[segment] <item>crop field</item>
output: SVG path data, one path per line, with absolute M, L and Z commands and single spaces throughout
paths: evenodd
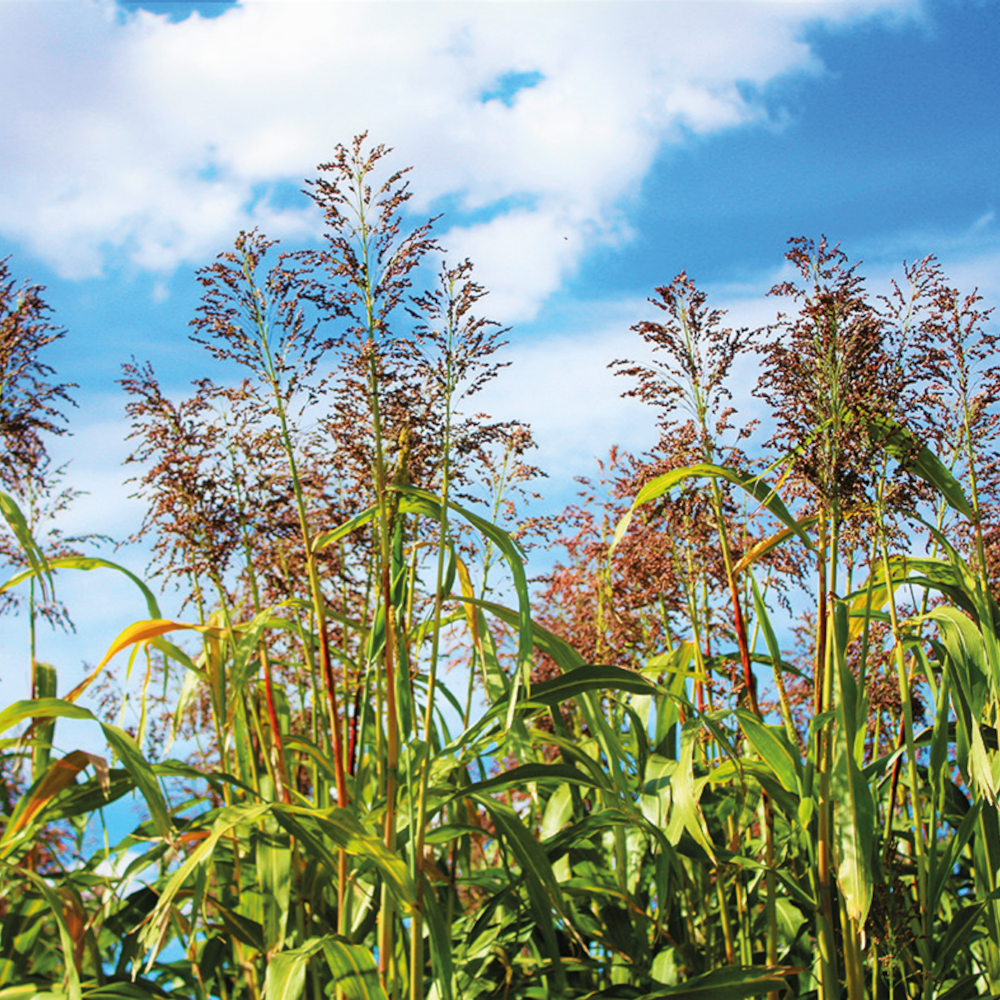
M 470 261 L 444 261 L 432 223 L 411 224 L 407 172 L 363 136 L 337 149 L 307 188 L 326 235 L 315 249 L 286 248 L 255 229 L 197 273 L 202 295 L 190 329 L 205 358 L 186 399 L 171 398 L 149 363 L 122 358 L 134 488 L 146 512 L 135 542 L 153 553 L 145 576 L 41 525 L 71 499 L 47 445 L 68 427 L 72 390 L 46 362 L 46 348 L 63 334 L 38 287 L 0 261 L 0 545 L 6 566 L 0 608 L 31 634 L 31 697 L 0 710 L 0 1000 L 136 1000 L 166 996 L 208 1000 L 531 1000 L 786 997 L 946 1000 L 1000 995 L 1000 367 L 995 320 L 973 289 L 954 289 L 933 257 L 902 266 L 888 296 L 873 296 L 844 249 L 822 238 L 790 240 L 775 326 L 735 330 L 685 273 L 651 292 L 658 319 L 634 326 L 637 361 L 615 361 L 623 391 L 645 402 L 659 442 L 644 455 L 615 449 L 559 516 L 533 516 L 532 429 L 476 413 L 476 392 L 504 373 L 504 330 L 490 320 Z M 36 630 L 67 623 L 57 582 L 79 572 L 125 575 L 148 608 L 75 688 L 34 655 Z M 731 407 L 733 366 L 753 357 L 757 425 Z M 59 732 L 69 719 L 94 727 L 104 752 L 69 748 Z M 130 799 L 142 805 L 125 837 L 105 817 Z M 165 618 L 157 601 L 168 585 L 182 596 L 177 618 Z M 550 568 L 531 576 L 533 549 Z

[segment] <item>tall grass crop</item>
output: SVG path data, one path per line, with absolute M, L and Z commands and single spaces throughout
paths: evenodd
M 32 697 L 0 711 L 0 1000 L 32 997 L 411 1000 L 738 998 L 756 996 L 949 999 L 1000 994 L 1000 613 L 998 589 L 1000 378 L 990 314 L 976 297 L 951 289 L 933 258 L 908 267 L 886 298 L 874 298 L 840 247 L 796 238 L 787 254 L 794 278 L 773 290 L 787 310 L 768 331 L 732 330 L 685 273 L 655 291 L 659 319 L 634 329 L 653 350 L 651 363 L 615 362 L 633 394 L 652 405 L 660 440 L 643 456 L 615 450 L 577 504 L 555 519 L 566 557 L 532 588 L 526 571 L 527 534 L 504 512 L 532 474 L 530 429 L 470 413 L 470 397 L 501 372 L 504 330 L 480 314 L 485 295 L 468 262 L 448 263 L 426 223 L 410 224 L 407 173 L 386 170 L 388 151 L 361 138 L 339 149 L 308 190 L 326 225 L 319 248 L 290 251 L 253 231 L 197 274 L 204 294 L 191 326 L 207 357 L 187 399 L 169 399 L 148 363 L 124 365 L 135 489 L 148 510 L 139 534 L 153 545 L 152 575 L 181 589 L 182 621 L 163 617 L 151 586 L 123 567 L 40 537 L 33 511 L 54 489 L 43 446 L 70 397 L 38 356 L 55 335 L 39 290 L 0 274 L 0 433 L 7 458 L 0 497 L 10 575 L 0 594 L 26 589 L 32 630 L 60 573 L 100 569 L 126 573 L 149 606 L 81 683 L 65 693 L 54 668 L 33 662 Z M 141 721 L 129 732 L 86 702 L 127 652 Z M 734 412 L 727 383 L 748 351 L 759 357 L 760 426 Z M 116 844 L 85 838 L 109 805 L 131 794 L 145 803 L 139 825 Z M 64 718 L 99 726 L 107 752 L 62 751 L 54 733 Z M 169 732 L 153 725 L 162 691 L 171 705 Z

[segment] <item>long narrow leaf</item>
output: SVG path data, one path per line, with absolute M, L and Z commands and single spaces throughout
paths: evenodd
M 653 479 L 640 489 L 630 509 L 620 520 L 616 528 L 611 548 L 615 548 L 627 530 L 636 509 L 646 503 L 659 498 L 686 480 L 702 478 L 724 479 L 747 492 L 789 529 L 809 550 L 813 548 L 812 542 L 802 526 L 788 510 L 778 494 L 763 480 L 731 468 L 704 463 L 672 470 Z
M 110 790 L 107 762 L 100 756 L 76 750 L 53 763 L 44 776 L 18 801 L 0 838 L 0 849 L 18 839 L 62 792 L 75 782 L 76 776 L 89 765 L 93 767 L 103 787 Z
M 548 858 L 534 837 L 511 807 L 487 795 L 473 794 L 471 798 L 486 807 L 497 831 L 511 851 L 521 868 L 530 905 L 554 966 L 556 981 L 560 988 L 564 988 L 565 982 L 552 912 L 563 912 L 564 907 L 561 890 Z
M 796 794 L 800 793 L 800 777 L 802 766 L 799 754 L 793 749 L 783 728 L 765 725 L 752 713 L 738 708 L 736 713 L 747 739 L 761 758 L 771 769 L 786 791 Z
M 903 424 L 887 416 L 879 414 L 869 414 L 865 418 L 872 439 L 898 461 L 902 467 L 930 484 L 953 509 L 970 519 L 974 519 L 974 513 L 961 485 L 933 451 L 924 444 Z
M 123 566 L 103 558 L 88 556 L 64 556 L 47 560 L 48 570 L 69 569 L 88 571 L 99 569 L 109 569 L 125 576 L 140 590 L 146 602 L 148 614 L 152 620 L 162 617 L 154 594 L 141 578 Z M 0 586 L 0 592 L 18 585 L 26 580 L 39 575 L 39 570 L 33 567 L 17 574 Z M 45 570 L 42 568 L 43 578 Z
M 38 545 L 22 512 L 13 497 L 0 490 L 0 512 L 13 532 L 30 567 L 30 572 L 37 576 L 42 586 L 43 594 L 48 596 L 52 589 L 52 578 L 50 566 L 44 553 Z
M 804 970 L 799 969 L 776 967 L 733 967 L 716 970 L 689 980 L 683 984 L 659 989 L 643 994 L 638 1000 L 701 1000 L 742 1000 L 787 988 L 787 978 Z
M 209 626 L 177 622 L 169 620 L 156 619 L 147 621 L 141 621 L 128 626 L 114 641 L 98 665 L 71 691 L 66 695 L 64 700 L 71 702 L 75 701 L 97 677 L 112 658 L 119 652 L 131 646 L 149 642 L 169 632 L 177 630 L 192 630 L 204 633 L 217 633 L 223 630 Z

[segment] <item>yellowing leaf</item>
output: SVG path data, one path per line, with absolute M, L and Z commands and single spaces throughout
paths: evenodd
M 179 630 L 190 630 L 214 633 L 225 631 L 214 627 L 177 622 L 171 620 L 155 619 L 135 623 L 126 628 L 114 641 L 100 663 L 70 692 L 62 699 L 68 702 L 73 702 L 84 692 L 112 658 L 119 652 L 135 644 L 149 642 L 168 632 Z
M 74 783 L 77 774 L 89 765 L 93 766 L 103 788 L 108 792 L 110 787 L 107 763 L 103 757 L 76 750 L 52 764 L 45 776 L 30 794 L 20 800 L 4 832 L 1 843 L 9 843 L 20 832 L 27 828 L 38 815 L 59 793 Z

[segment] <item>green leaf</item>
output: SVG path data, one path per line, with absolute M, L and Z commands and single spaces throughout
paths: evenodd
M 454 965 L 452 953 L 452 939 L 451 928 L 447 921 L 447 916 L 439 902 L 437 897 L 425 879 L 423 885 L 424 912 L 430 947 L 431 966 L 436 984 L 444 1000 L 453 1000 L 454 996 L 453 982 L 454 974 Z
M 379 981 L 377 968 L 372 953 L 362 946 L 349 943 L 340 937 L 329 936 L 323 939 L 323 950 L 337 987 L 342 989 L 347 1000 L 386 1000 L 386 994 Z
M 312 938 L 299 948 L 285 951 L 271 957 L 267 964 L 264 995 L 269 1000 L 300 1000 L 305 994 L 305 979 L 310 959 L 323 949 L 323 938 Z
M 233 700 L 241 696 L 250 678 L 260 669 L 258 656 L 262 638 L 267 631 L 273 629 L 283 629 L 296 632 L 296 625 L 287 619 L 275 614 L 279 608 L 286 606 L 286 601 L 259 612 L 249 623 L 234 629 L 235 647 L 231 664 L 227 669 L 227 677 Z M 234 709 L 230 707 L 230 719 L 234 713 Z
M 132 777 L 145 800 L 150 812 L 150 816 L 160 836 L 169 841 L 172 836 L 170 812 L 156 775 L 132 738 L 122 730 L 110 724 L 101 723 L 101 727 L 108 742 L 122 764 Z
M 367 831 L 350 809 L 344 808 L 319 809 L 272 804 L 268 807 L 272 810 L 276 820 L 291 834 L 306 841 L 336 869 L 335 853 L 329 847 L 343 849 L 347 854 L 373 861 L 386 884 L 392 889 L 403 908 L 409 910 L 415 899 L 415 887 L 411 876 L 401 856 L 388 850 L 380 838 Z
M 856 728 L 858 694 L 856 681 L 848 663 L 846 653 L 848 630 L 847 605 L 838 600 L 834 606 L 835 651 L 833 664 L 836 692 L 836 724 L 834 728 L 834 757 L 830 777 L 830 788 L 834 811 L 834 824 L 833 828 L 837 879 L 848 915 L 863 928 L 871 905 L 874 891 L 873 860 L 879 830 L 873 797 L 855 755 L 857 751 Z
M 4 855 L 8 853 L 12 844 L 22 839 L 25 834 L 33 831 L 39 823 L 45 821 L 48 808 L 63 791 L 74 784 L 77 775 L 86 767 L 92 766 L 100 777 L 102 785 L 108 786 L 107 762 L 99 756 L 76 750 L 54 762 L 47 770 L 19 800 L 13 811 L 0 839 Z
M 694 752 L 696 743 L 702 729 L 702 720 L 692 719 L 684 724 L 681 735 L 681 751 L 670 780 L 672 798 L 668 825 L 666 834 L 672 845 L 676 846 L 680 842 L 682 831 L 687 831 L 714 863 L 715 851 L 699 801 L 703 789 L 709 778 L 705 777 L 696 778 L 694 774 Z
M 874 414 L 865 418 L 872 441 L 882 447 L 905 469 L 931 485 L 954 510 L 974 521 L 975 515 L 960 484 L 934 452 L 921 442 L 905 425 L 887 416 Z
M 348 520 L 338 527 L 316 535 L 311 544 L 312 553 L 317 553 L 337 541 L 349 535 L 359 528 L 369 523 L 378 516 L 378 505 L 373 505 Z
M 87 709 L 70 704 L 59 698 L 42 698 L 31 700 L 23 700 L 13 703 L 0 713 L 0 733 L 26 720 L 35 719 L 69 718 L 96 721 L 92 713 Z
M 510 686 L 507 728 L 511 725 L 519 688 L 530 689 L 532 638 L 529 597 L 523 552 L 508 532 L 470 510 L 419 488 L 394 483 L 389 489 L 400 495 L 398 512 L 426 516 L 441 523 L 445 517 L 444 508 L 462 518 L 502 553 L 508 565 L 518 603 L 516 626 L 518 635 L 518 661 L 519 669 L 515 683 Z M 315 552 L 352 532 L 377 516 L 377 509 L 373 507 L 360 513 L 340 527 L 319 535 L 313 540 L 312 548 Z
M 635 827 L 637 821 L 635 815 L 619 809 L 607 809 L 589 815 L 565 829 L 560 830 L 543 841 L 543 846 L 550 861 L 554 861 L 577 847 L 586 848 L 591 842 L 591 838 L 597 837 L 607 831 L 617 827 Z
M 761 758 L 771 769 L 787 792 L 798 794 L 800 790 L 799 779 L 802 764 L 798 752 L 793 749 L 783 728 L 765 725 L 751 712 L 738 708 L 735 713 L 740 722 L 748 741 Z
M 211 861 L 211 856 L 221 838 L 234 828 L 242 824 L 253 824 L 269 811 L 270 805 L 264 804 L 229 806 L 218 811 L 208 835 L 202 839 L 186 858 L 184 862 L 171 876 L 162 890 L 156 905 L 140 935 L 140 941 L 149 952 L 147 969 L 151 968 L 162 945 L 163 933 L 170 918 L 173 900 L 200 866 Z
M 169 998 L 172 994 L 165 992 L 153 983 L 147 981 L 137 982 L 117 980 L 84 990 L 83 995 L 84 1000 L 154 1000 L 154 998 Z
M 6 861 L 0 859 L 0 865 L 8 871 L 10 877 L 23 879 L 31 884 L 34 889 L 40 893 L 56 922 L 59 939 L 62 951 L 67 993 L 59 996 L 68 996 L 68 1000 L 82 1000 L 81 987 L 75 959 L 76 953 L 75 940 L 69 929 L 64 915 L 66 911 L 65 902 L 60 893 L 43 878 L 34 872 L 19 866 L 15 867 Z
M 50 719 L 45 725 L 38 727 L 36 734 L 37 742 L 33 751 L 32 778 L 37 781 L 49 767 L 51 749 L 54 741 L 55 719 Z M 57 674 L 55 668 L 49 664 L 35 661 L 33 669 L 35 674 L 35 688 L 33 692 L 34 698 L 57 698 Z
M 280 952 L 268 961 L 264 995 L 267 1000 L 300 1000 L 305 994 L 305 980 L 309 962 L 322 952 L 333 976 L 335 988 L 342 991 L 347 1000 L 386 1000 L 386 995 L 379 982 L 378 972 L 371 952 L 359 945 L 352 945 L 334 934 L 310 939 L 297 948 Z
M 0 512 L 13 532 L 30 567 L 29 575 L 36 575 L 41 583 L 43 595 L 48 596 L 52 590 L 52 578 L 50 566 L 44 553 L 38 545 L 24 516 L 15 500 L 7 492 L 0 491 Z M 13 585 L 9 580 L 0 590 L 4 590 Z
M 572 766 L 560 763 L 529 763 L 515 768 L 465 788 L 456 793 L 456 797 L 511 788 L 523 788 L 528 782 L 547 782 L 570 783 L 593 787 L 604 787 L 603 783 Z
M 554 707 L 585 692 L 608 690 L 646 695 L 657 694 L 657 688 L 637 672 L 609 665 L 596 665 L 587 664 L 532 686 L 530 700 Z
M 532 633 L 530 615 L 530 604 L 523 552 L 509 533 L 477 514 L 451 501 L 446 501 L 448 510 L 458 515 L 496 546 L 507 562 L 518 601 L 517 621 L 518 637 L 518 662 L 521 668 L 520 677 L 526 689 L 530 689 L 530 670 L 532 647 Z M 413 510 L 442 521 L 442 500 L 427 491 L 408 486 L 394 485 L 391 489 L 403 495 L 400 504 L 400 511 Z M 514 684 L 511 694 L 511 712 L 518 687 Z
M 947 930 L 939 939 L 934 942 L 935 960 L 932 977 L 939 982 L 953 969 L 953 958 L 961 950 L 967 948 L 969 940 L 975 934 L 975 927 L 983 913 L 986 905 L 982 902 L 977 902 L 957 909 L 952 917 Z
M 572 645 L 561 637 L 545 628 L 533 620 L 531 624 L 533 645 L 553 658 L 565 673 L 582 665 L 585 661 Z M 478 599 L 464 594 L 460 595 L 453 595 L 455 599 L 488 611 L 505 623 L 517 627 L 519 612 L 494 602 Z
M 47 566 L 50 570 L 65 569 L 74 569 L 84 571 L 91 571 L 95 569 L 110 569 L 127 577 L 141 592 L 146 602 L 148 614 L 151 619 L 158 619 L 162 617 L 154 594 L 141 578 L 123 566 L 103 558 L 84 556 L 66 556 L 47 560 Z M 35 568 L 30 568 L 19 573 L 0 586 L 0 592 L 16 585 L 38 574 L 39 570 Z
M 731 468 L 704 463 L 673 470 L 655 478 L 640 489 L 630 509 L 620 520 L 616 528 L 611 548 L 615 548 L 627 530 L 636 509 L 646 503 L 659 498 L 684 481 L 694 478 L 721 478 L 744 490 L 765 507 L 812 551 L 813 547 L 811 539 L 797 520 L 790 513 L 778 494 L 763 480 Z
M 886 605 L 890 588 L 894 590 L 904 586 L 913 586 L 935 591 L 947 598 L 948 602 L 964 610 L 978 622 L 981 618 L 973 593 L 977 583 L 968 568 L 960 565 L 958 553 L 952 552 L 950 561 L 933 558 L 897 554 L 890 557 L 888 585 L 883 563 L 877 565 L 869 580 L 845 599 L 849 603 L 851 618 L 850 632 L 852 638 L 861 634 L 867 618 Z M 991 606 L 990 620 L 1000 626 L 1000 611 L 990 596 L 987 601 Z
M 640 1000 L 719 1000 L 740 1000 L 786 989 L 788 977 L 804 970 L 785 967 L 749 967 L 745 966 L 719 969 L 691 979 L 683 984 L 666 987 L 642 994 Z
M 973 621 L 956 608 L 938 607 L 913 621 L 933 621 L 939 628 L 939 637 L 933 644 L 949 677 L 956 722 L 956 757 L 965 781 L 993 804 L 997 801 L 997 785 L 981 731 L 980 720 L 989 692 L 989 658 L 983 636 Z
M 291 864 L 291 850 L 286 837 L 280 838 L 261 830 L 255 840 L 258 882 L 265 901 L 263 926 L 268 954 L 281 950 L 284 946 L 289 909 L 292 879 Z
M 561 989 L 565 984 L 565 976 L 561 963 L 561 955 L 556 936 L 552 910 L 563 913 L 564 907 L 561 889 L 547 856 L 535 838 L 511 807 L 487 795 L 477 793 L 468 796 L 483 805 L 489 813 L 497 833 L 512 852 L 521 868 L 531 908 L 554 967 L 556 980 Z
M 68 718 L 98 722 L 109 744 L 115 752 L 145 798 L 158 833 L 166 839 L 170 839 L 171 833 L 169 810 L 153 769 L 130 736 L 113 725 L 101 722 L 88 710 L 61 699 L 48 698 L 42 699 L 18 701 L 0 713 L 0 733 L 26 719 Z
M 226 932 L 237 940 L 259 952 L 265 953 L 267 949 L 261 924 L 230 909 L 213 897 L 207 896 L 208 900 L 216 909 L 221 919 Z

